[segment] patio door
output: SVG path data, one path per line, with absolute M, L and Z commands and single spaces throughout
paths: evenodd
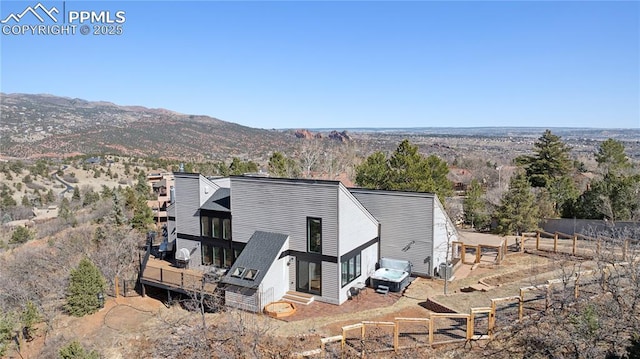
M 297 286 L 296 290 L 300 292 L 308 293 L 312 294 L 321 295 L 321 263 L 317 262 L 311 262 L 302 260 L 298 260 L 297 265 Z

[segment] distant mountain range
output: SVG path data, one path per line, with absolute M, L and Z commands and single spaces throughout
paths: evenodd
M 409 128 L 330 128 L 269 130 L 252 128 L 206 116 L 183 114 L 164 109 L 152 109 L 139 106 L 121 106 L 108 102 L 92 102 L 80 99 L 38 94 L 0 94 L 0 156 L 22 158 L 46 156 L 59 157 L 77 154 L 97 154 L 108 153 L 202 161 L 207 160 L 227 160 L 233 157 L 265 162 L 274 150 L 292 154 L 301 142 L 312 138 L 339 143 L 357 141 L 361 156 L 376 150 L 391 151 L 405 137 L 420 145 L 421 151 L 440 155 L 450 160 L 458 156 L 481 151 L 483 157 L 497 155 L 510 157 L 517 153 L 530 151 L 532 143 L 544 132 L 545 128 L 501 127 L 448 128 L 427 127 Z M 561 136 L 578 152 L 593 153 L 599 140 L 614 138 L 625 142 L 632 157 L 640 157 L 640 129 L 553 128 L 553 132 Z
M 56 156 L 75 154 L 113 153 L 142 156 L 154 156 L 187 159 L 224 159 L 233 157 L 246 158 L 262 157 L 280 146 L 286 148 L 295 138 L 291 132 L 257 129 L 219 120 L 208 116 L 186 115 L 163 109 L 152 109 L 136 106 L 120 106 L 107 102 L 94 102 L 50 95 L 8 94 L 0 93 L 0 155 L 20 158 L 45 155 Z

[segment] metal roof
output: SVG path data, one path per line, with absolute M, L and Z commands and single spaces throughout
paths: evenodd
M 233 285 L 246 288 L 257 289 L 267 273 L 273 262 L 277 260 L 289 235 L 267 232 L 255 231 L 238 258 L 234 263 L 221 282 L 227 284 Z

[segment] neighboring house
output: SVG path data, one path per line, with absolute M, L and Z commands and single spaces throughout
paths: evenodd
M 347 300 L 349 289 L 366 281 L 374 271 L 380 257 L 410 260 L 417 275 L 434 276 L 434 268 L 446 260 L 447 244 L 457 239 L 455 230 L 436 197 L 432 194 L 354 189 L 347 189 L 340 181 L 309 180 L 251 177 L 235 177 L 210 180 L 198 174 L 175 173 L 175 202 L 168 207 L 168 225 L 169 241 L 175 241 L 176 253 L 188 254 L 188 267 L 205 271 L 215 268 L 231 268 L 222 280 L 227 305 L 258 311 L 269 302 L 281 299 L 290 291 L 307 293 L 317 300 L 338 305 Z
M 147 175 L 147 184 L 151 187 L 155 198 L 147 201 L 147 205 L 152 209 L 154 216 L 154 221 L 157 223 L 162 223 L 167 222 L 167 209 L 170 199 L 170 192 L 174 185 L 173 173 L 165 173 L 159 172 L 157 173 L 151 173 Z

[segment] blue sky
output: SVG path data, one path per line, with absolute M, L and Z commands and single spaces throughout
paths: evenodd
M 509 126 L 640 128 L 640 2 L 544 1 L 440 2 L 424 1 L 402 2 L 308 2 L 180 1 L 86 2 L 66 1 L 65 10 L 126 11 L 123 35 L 0 35 L 0 91 L 7 93 L 42 93 L 150 107 L 159 107 L 190 114 L 202 114 L 258 128 L 453 127 Z M 0 19 L 34 5 L 38 1 L 1 1 Z M 63 7 L 62 1 L 42 1 L 43 5 Z

